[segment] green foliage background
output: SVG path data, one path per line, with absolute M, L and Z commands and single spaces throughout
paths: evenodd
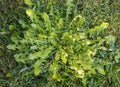
M 21 35 L 21 37 L 26 30 L 26 27 L 31 23 L 28 16 L 24 13 L 26 9 L 27 8 L 32 9 L 32 8 L 37 12 L 44 12 L 48 13 L 54 17 L 50 17 L 51 21 L 52 19 L 51 23 L 55 23 L 62 17 L 65 22 L 65 28 L 69 26 L 66 25 L 69 25 L 70 21 L 79 14 L 84 17 L 85 17 L 85 20 L 83 26 L 82 25 L 81 30 L 85 30 L 86 31 L 92 28 L 94 28 L 94 26 L 102 24 L 102 22 L 106 22 L 109 23 L 109 27 L 106 29 L 105 33 L 102 33 L 103 37 L 105 35 L 113 35 L 115 38 L 115 50 L 111 51 L 100 51 L 96 59 L 101 66 L 105 71 L 105 75 L 98 73 L 89 77 L 87 83 L 88 87 L 95 87 L 99 86 L 104 87 L 119 87 L 120 83 L 120 55 L 120 24 L 119 20 L 120 14 L 120 1 L 118 0 L 74 0 L 71 4 L 66 2 L 68 1 L 66 0 L 33 0 L 33 2 L 37 4 L 35 4 L 29 3 L 30 6 L 28 6 L 21 1 L 12 0 L 1 0 L 0 2 L 1 6 L 0 13 L 0 42 L 0 86 L 7 87 L 54 87 L 58 86 L 63 87 L 63 85 L 66 87 L 68 86 L 73 87 L 84 87 L 79 79 L 75 81 L 70 80 L 70 81 L 66 80 L 66 81 L 59 82 L 55 81 L 48 81 L 46 76 L 42 75 L 40 75 L 36 76 L 32 74 L 31 69 L 32 69 L 29 64 L 25 65 L 21 63 L 16 63 L 15 59 L 13 58 L 13 54 L 17 52 L 14 51 L 14 52 L 6 48 L 8 44 L 12 44 L 10 38 L 12 36 Z M 73 23 L 73 27 L 76 26 Z M 109 40 L 109 37 L 105 39 Z M 66 16 L 65 12 L 67 12 Z M 66 10 L 65 8 L 67 8 L 67 11 Z M 73 0 L 68 0 L 71 1 Z M 68 13 L 71 12 L 73 13 Z M 54 26 L 56 25 L 51 25 Z

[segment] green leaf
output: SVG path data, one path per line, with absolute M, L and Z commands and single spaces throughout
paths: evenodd
M 11 41 L 16 43 L 17 45 L 18 39 L 17 37 L 13 37 L 13 36 L 9 39 L 11 39 Z
M 52 46 L 47 47 L 49 48 L 44 49 L 42 53 L 41 58 L 44 59 L 48 58 L 54 49 Z
M 30 0 L 24 0 L 24 2 L 25 4 L 30 6 L 33 5 L 32 1 Z
M 23 28 L 29 27 L 30 26 L 26 24 L 24 20 L 19 20 L 19 25 L 20 23 Z
M 115 57 L 115 61 L 119 63 L 120 61 L 120 52 L 118 52 L 118 53 Z
M 92 69 L 92 65 L 88 65 L 86 62 L 86 64 L 82 63 L 83 69 L 86 70 L 91 70 Z
M 110 50 L 113 50 L 115 47 L 115 37 L 111 35 L 105 37 L 106 41 L 110 48 Z
M 87 81 L 87 79 L 86 78 L 82 78 L 82 82 L 84 86 L 85 87 L 86 87 Z
M 10 31 L 15 30 L 15 26 L 13 25 L 9 25 L 9 30 L 12 30 Z
M 85 18 L 79 15 L 75 17 L 70 24 L 70 26 L 75 26 L 76 28 L 80 28 L 85 20 Z
M 96 74 L 96 72 L 94 68 L 92 68 L 90 72 L 93 74 Z
M 61 60 L 60 59 L 61 54 L 57 51 L 55 55 L 55 60 L 57 61 Z
M 52 78 L 58 81 L 62 80 L 61 79 L 60 75 L 56 72 L 54 72 Z
M 41 58 L 41 62 L 43 59 L 43 61 L 47 58 L 48 58 L 50 53 L 52 52 L 53 48 L 51 45 L 50 47 L 46 48 L 43 50 L 33 53 L 32 53 L 29 55 L 29 59 L 34 60 L 34 59 Z
M 83 78 L 84 76 L 84 70 L 77 70 L 77 72 L 76 76 L 80 78 Z
M 33 66 L 34 68 L 34 73 L 36 76 L 40 74 L 41 71 L 40 70 L 41 68 L 40 67 L 41 63 L 40 60 L 37 60 Z
M 16 45 L 15 44 L 11 44 L 7 46 L 7 48 L 12 50 L 16 50 Z
M 101 25 L 101 27 L 105 28 L 104 29 L 108 27 L 109 24 L 105 22 L 104 21 Z
M 67 62 L 67 58 L 63 57 L 61 57 L 62 62 L 66 64 Z
M 67 0 L 66 7 L 67 5 L 66 17 L 66 23 L 68 20 L 69 14 L 71 14 L 72 7 L 74 6 L 73 1 L 74 0 Z
M 41 57 L 42 53 L 42 51 L 38 51 L 40 52 L 36 52 L 34 53 L 29 55 L 29 59 L 33 60 L 39 58 L 37 57 Z
M 79 20 L 76 25 L 78 29 L 79 28 L 80 28 L 85 20 L 85 18 L 84 17 L 80 17 Z
M 68 55 L 62 48 L 61 50 L 61 58 L 62 62 L 66 64 L 67 63 L 67 59 Z
M 48 31 L 51 32 L 51 22 L 47 13 L 45 12 L 40 15 L 43 17 L 43 18 L 45 22 L 45 26 L 46 26 Z
M 40 68 L 39 67 L 35 67 L 34 69 L 34 73 L 36 76 L 40 74 Z
M 33 10 L 29 9 L 28 10 L 27 8 L 26 13 L 30 18 L 32 21 L 35 16 L 35 14 Z
M 63 25 L 63 20 L 64 19 L 60 18 L 58 24 L 57 25 L 59 30 Z
M 13 76 L 12 75 L 11 73 L 7 73 L 6 76 L 7 77 L 9 78 Z
M 90 34 L 93 36 L 98 36 L 102 31 L 108 27 L 108 23 L 103 23 L 99 26 L 97 26 L 94 28 L 89 30 Z
M 79 39 L 77 40 L 81 39 L 85 39 L 86 37 L 85 33 L 79 33 L 78 37 Z
M 33 50 L 38 49 L 36 45 L 34 45 L 29 48 Z
M 17 54 L 14 55 L 16 61 L 19 62 L 25 63 L 26 58 L 27 59 L 25 55 L 21 53 Z
M 97 67 L 97 71 L 101 74 L 105 75 L 105 73 L 104 69 L 99 66 Z
M 58 67 L 58 65 L 55 61 L 54 63 L 50 65 L 50 70 L 52 71 L 56 71 Z

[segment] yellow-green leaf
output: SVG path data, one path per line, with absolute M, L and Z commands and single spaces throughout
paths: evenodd
M 67 63 L 67 59 L 68 55 L 62 48 L 61 50 L 61 58 L 62 62 L 66 64 Z
M 40 74 L 40 65 L 41 63 L 38 59 L 33 66 L 34 68 L 34 73 L 36 76 Z
M 56 52 L 55 56 L 55 60 L 57 60 L 57 62 L 60 58 L 60 53 L 58 52 Z
M 77 70 L 77 77 L 82 78 L 84 77 L 84 70 Z
M 25 4 L 30 6 L 33 5 L 32 1 L 30 0 L 24 0 L 24 2 Z
M 34 73 L 36 76 L 40 74 L 40 68 L 39 67 L 35 67 L 34 69 Z
M 107 28 L 109 24 L 105 22 L 104 21 L 101 25 L 101 27 L 106 28 Z
M 57 25 L 59 29 L 63 26 L 63 20 L 64 19 L 60 18 L 58 24 Z
M 7 46 L 8 49 L 15 50 L 16 49 L 16 45 L 15 44 L 11 44 Z
M 54 72 L 52 78 L 58 80 L 56 81 L 60 81 L 61 80 L 60 75 L 56 72 Z
M 67 58 L 63 57 L 61 57 L 62 62 L 66 64 L 67 62 Z
M 9 78 L 13 76 L 12 75 L 11 73 L 7 73 L 6 76 L 7 77 Z
M 103 68 L 99 67 L 97 67 L 97 71 L 101 74 L 105 75 L 105 72 Z
M 28 9 L 27 8 L 26 13 L 32 20 L 34 16 L 35 15 L 33 11 L 34 10 Z

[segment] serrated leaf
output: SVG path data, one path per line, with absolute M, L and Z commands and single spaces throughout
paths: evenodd
M 97 71 L 101 74 L 105 75 L 105 72 L 103 68 L 99 67 L 97 67 Z
M 52 78 L 58 80 L 56 81 L 60 81 L 61 80 L 60 75 L 56 72 L 54 72 Z
M 63 57 L 61 57 L 62 62 L 66 64 L 67 62 L 67 58 Z
M 38 59 L 34 64 L 33 66 L 35 67 L 39 67 L 41 63 L 40 59 L 39 61 Z
M 11 41 L 17 43 L 18 42 L 18 38 L 16 37 L 11 37 L 11 39 L 10 37 Z
M 34 73 L 36 76 L 40 74 L 40 68 L 38 67 L 36 68 L 34 68 Z
M 61 50 L 61 58 L 62 62 L 66 64 L 67 63 L 67 59 L 68 55 L 62 48 Z
M 96 72 L 94 68 L 92 70 L 91 68 L 91 73 L 94 74 L 96 74 Z
M 24 20 L 19 20 L 19 24 L 21 24 L 23 28 L 29 27 L 25 22 Z
M 37 60 L 33 66 L 34 68 L 34 73 L 36 76 L 40 74 L 40 67 L 41 63 L 40 60 Z
M 15 54 L 14 56 L 16 61 L 19 62 L 25 63 L 25 60 L 22 56 L 21 58 L 22 54 L 20 52 L 19 54 Z
M 39 57 L 34 55 L 35 54 L 30 54 L 28 58 L 31 60 L 33 60 Z
M 48 58 L 50 53 L 52 52 L 53 48 L 52 46 L 49 47 L 41 51 L 36 52 L 29 55 L 29 59 L 33 60 L 39 58 L 40 56 L 41 60 L 42 61 L 43 61 L 47 58 Z
M 48 31 L 51 32 L 51 22 L 47 13 L 43 12 L 45 13 L 41 14 L 41 15 L 43 18 L 45 22 L 45 26 L 46 26 Z
M 32 46 L 29 48 L 33 50 L 38 49 L 36 45 Z
M 58 67 L 57 63 L 56 62 L 50 65 L 50 70 L 52 71 L 56 71 Z
M 89 30 L 91 35 L 94 36 L 98 36 L 104 29 L 108 27 L 108 23 L 103 23 L 99 26 L 97 26 L 94 28 Z
M 36 52 L 32 54 L 29 55 L 29 59 L 33 60 L 39 58 L 37 57 L 41 57 L 42 53 L 42 51 L 37 51 L 39 52 Z
M 16 45 L 15 44 L 11 44 L 7 46 L 8 49 L 15 50 L 16 49 Z
M 87 64 L 82 64 L 83 68 L 86 70 L 91 70 L 92 66 Z
M 52 77 L 53 79 L 57 79 L 57 73 L 55 72 Z
M 58 24 L 57 25 L 59 30 L 63 25 L 63 20 L 64 19 L 60 18 Z
M 58 52 L 56 52 L 55 56 L 55 60 L 58 61 L 60 60 L 60 53 Z
M 51 46 L 50 46 L 44 50 L 42 56 L 43 59 L 48 58 L 50 54 L 53 50 L 54 48 Z

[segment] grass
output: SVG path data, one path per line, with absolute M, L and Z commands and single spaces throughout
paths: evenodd
M 18 20 L 24 18 L 24 12 L 23 14 L 24 9 L 21 9 L 25 6 L 22 1 L 21 3 L 19 0 L 0 0 L 0 26 L 1 24 L 0 29 L 0 86 L 5 87 L 46 87 L 45 85 L 46 79 L 45 79 L 42 77 L 36 77 L 32 75 L 29 72 L 29 68 L 31 68 L 26 66 L 26 67 L 21 64 L 16 63 L 16 62 L 13 57 L 13 52 L 12 52 L 5 47 L 10 43 L 10 36 L 9 29 L 8 29 L 10 24 L 14 24 L 15 26 L 19 27 Z M 119 19 L 120 15 L 120 0 L 75 0 L 75 2 L 74 2 L 76 6 L 75 11 L 80 14 L 86 18 L 86 20 L 84 24 L 84 27 L 87 29 L 100 24 L 104 21 L 109 23 L 108 34 L 111 34 L 115 36 L 116 38 L 116 46 L 120 52 L 120 23 Z M 119 62 L 115 64 L 114 63 L 109 66 L 105 67 L 108 72 L 108 73 L 106 76 L 102 77 L 99 75 L 97 76 L 100 77 L 95 79 L 99 80 L 101 82 L 97 82 L 96 80 L 94 80 L 95 78 L 91 78 L 90 82 L 88 82 L 92 84 L 88 87 L 95 87 L 95 85 L 94 84 L 97 84 L 102 83 L 101 87 L 119 87 L 120 83 L 120 66 Z M 27 75 L 23 76 L 24 72 L 28 72 L 29 76 Z M 54 83 L 49 83 L 49 87 L 52 87 Z M 60 1 L 56 0 L 56 3 L 60 3 L 58 2 Z M 94 83 L 93 83 L 92 81 L 94 81 Z M 42 78 L 43 80 L 40 79 Z M 23 68 L 24 66 L 24 70 Z

